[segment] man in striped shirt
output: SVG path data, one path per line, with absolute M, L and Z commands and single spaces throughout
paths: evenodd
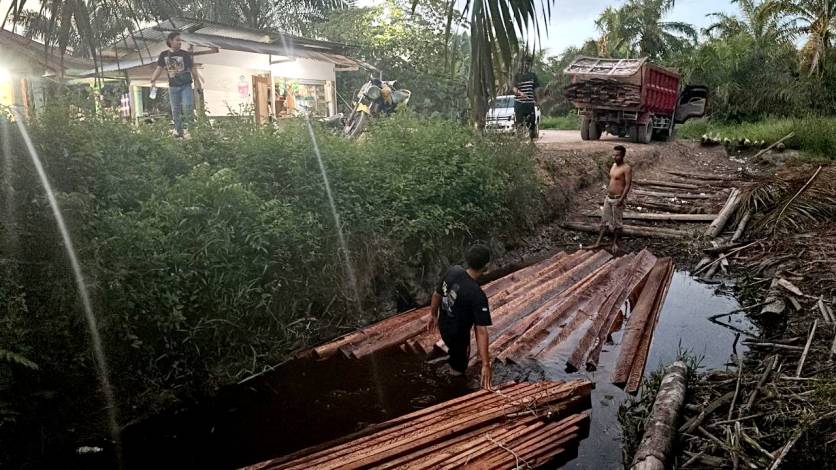
M 536 99 L 535 90 L 541 86 L 536 75 L 530 71 L 532 60 L 530 56 L 525 56 L 521 64 L 520 73 L 515 76 L 513 87 L 513 91 L 515 95 L 515 119 L 518 125 L 524 122 L 530 130 L 534 124 Z

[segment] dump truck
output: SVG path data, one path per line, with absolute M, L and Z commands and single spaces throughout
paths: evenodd
M 604 131 L 620 137 L 628 137 L 636 143 L 650 143 L 652 139 L 667 140 L 674 136 L 675 125 L 683 123 L 691 118 L 704 116 L 708 90 L 705 86 L 681 86 L 681 76 L 676 72 L 651 63 L 646 58 L 632 59 L 614 59 L 579 56 L 563 71 L 573 79 L 564 90 L 564 95 L 578 110 L 581 115 L 581 136 L 583 140 L 598 140 Z

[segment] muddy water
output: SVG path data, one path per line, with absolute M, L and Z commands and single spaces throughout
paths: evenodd
M 215 399 L 176 413 L 164 414 L 127 428 L 124 433 L 126 468 L 230 468 L 255 463 L 356 431 L 368 424 L 382 421 L 468 392 L 476 385 L 473 380 L 454 379 L 437 373 L 438 365 L 428 364 L 414 356 L 392 351 L 364 361 L 351 361 L 342 358 L 321 362 L 292 362 L 271 373 L 243 384 L 225 389 Z M 714 288 L 695 281 L 683 272 L 676 272 L 651 347 L 647 371 L 675 359 L 680 347 L 704 356 L 703 366 L 711 368 L 724 365 L 730 356 L 735 335 L 732 331 L 707 321 L 707 316 L 732 310 L 738 306 L 733 298 L 715 293 Z M 609 383 L 609 375 L 616 358 L 620 334 L 615 333 L 612 344 L 604 348 L 598 371 L 569 374 L 564 371 L 565 358 L 558 357 L 551 363 L 496 366 L 495 381 L 557 379 L 586 376 L 597 384 L 592 396 L 592 417 L 589 436 L 581 442 L 574 459 L 565 464 L 565 468 L 604 470 L 622 468 L 617 409 L 627 394 Z M 751 328 L 749 324 L 737 323 L 739 329 Z

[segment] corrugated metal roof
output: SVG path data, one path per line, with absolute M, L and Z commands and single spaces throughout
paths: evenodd
M 38 65 L 45 72 L 50 72 L 54 74 L 59 74 L 71 68 L 91 68 L 95 65 L 92 60 L 60 53 L 56 48 L 48 48 L 42 43 L 4 29 L 0 31 L 0 47 L 4 54 L 10 52 L 15 59 L 22 59 L 26 62 Z

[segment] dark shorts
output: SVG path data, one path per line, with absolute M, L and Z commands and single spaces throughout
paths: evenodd
M 462 373 L 466 371 L 469 362 L 470 342 L 470 330 L 451 332 L 449 331 L 445 332 L 445 328 L 440 327 L 441 337 L 448 349 L 449 356 L 448 363 L 452 369 Z
M 525 123 L 527 118 L 533 119 L 535 112 L 535 105 L 532 103 L 515 103 L 515 120 L 517 124 Z

